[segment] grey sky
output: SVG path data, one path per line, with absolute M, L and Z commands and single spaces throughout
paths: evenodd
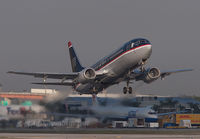
M 194 68 L 194 72 L 183 73 L 168 77 L 163 81 L 157 81 L 149 85 L 144 85 L 136 90 L 143 94 L 178 95 L 199 95 L 199 74 L 200 76 L 199 67 L 199 54 L 200 50 L 199 46 L 200 36 L 200 15 L 199 0 L 114 0 L 29 0 L 0 0 L 0 7 L 0 81 L 3 85 L 3 90 L 21 90 L 38 87 L 28 83 L 39 80 L 31 77 L 10 75 L 5 74 L 10 70 L 40 72 L 40 71 L 53 72 L 71 72 L 71 68 L 68 51 L 66 47 L 66 40 L 71 40 L 74 45 L 83 65 L 88 66 L 95 63 L 99 59 L 113 51 L 125 42 L 138 37 L 144 37 L 150 40 L 153 46 L 153 53 L 149 62 L 149 66 L 155 66 L 161 69 Z M 123 82 L 118 86 L 114 86 L 108 89 L 108 92 L 120 92 L 124 84 Z M 140 86 L 140 82 L 132 86 Z M 64 89 L 70 89 L 65 87 Z

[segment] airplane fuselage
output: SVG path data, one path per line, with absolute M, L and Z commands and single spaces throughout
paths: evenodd
M 125 80 L 126 77 L 123 75 L 127 75 L 128 72 L 137 68 L 141 66 L 141 64 L 150 58 L 152 51 L 152 46 L 151 44 L 148 40 L 141 38 L 138 39 L 135 39 L 128 42 L 108 56 L 105 57 L 92 66 L 90 67 L 92 68 L 96 71 L 101 72 L 106 72 L 107 74 L 108 75 L 103 78 L 102 78 L 94 83 L 90 83 L 82 84 L 80 83 L 75 86 L 75 90 L 81 93 L 87 94 L 86 93 L 90 94 L 95 91 L 100 92 L 105 89 L 114 84 L 116 84 L 120 82 Z
M 116 106 L 101 106 L 95 105 L 97 106 L 93 106 L 90 108 L 96 115 L 104 117 L 113 118 L 125 118 L 123 119 L 132 118 L 151 118 L 155 119 L 158 118 L 157 115 L 154 110 L 153 110 L 149 107 L 140 107 L 142 108 L 138 107 Z

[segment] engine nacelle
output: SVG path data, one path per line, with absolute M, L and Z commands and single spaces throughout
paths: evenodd
M 83 84 L 86 83 L 87 83 L 94 80 L 96 77 L 96 73 L 94 69 L 90 68 L 86 69 L 79 73 L 78 77 L 77 77 L 76 81 Z
M 152 67 L 154 68 L 151 68 L 147 70 L 143 80 L 145 83 L 150 83 L 156 80 L 160 77 L 161 73 L 160 75 L 160 70 L 158 68 Z

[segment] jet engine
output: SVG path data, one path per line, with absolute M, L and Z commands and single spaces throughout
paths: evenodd
M 94 69 L 90 68 L 89 68 L 87 69 L 86 69 L 80 72 L 76 80 L 77 82 L 82 83 L 82 84 L 87 83 L 94 80 L 96 77 L 96 73 Z
M 151 68 L 147 70 L 145 75 L 144 76 L 143 81 L 146 83 L 150 83 L 156 80 L 160 77 L 161 73 L 160 75 L 160 70 L 158 68 L 152 67 L 154 68 Z

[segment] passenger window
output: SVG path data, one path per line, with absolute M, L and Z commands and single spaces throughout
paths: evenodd
M 126 48 L 126 50 L 130 50 L 131 46 L 131 44 L 129 43 Z
M 139 46 L 139 42 L 138 40 L 135 44 L 135 47 Z

